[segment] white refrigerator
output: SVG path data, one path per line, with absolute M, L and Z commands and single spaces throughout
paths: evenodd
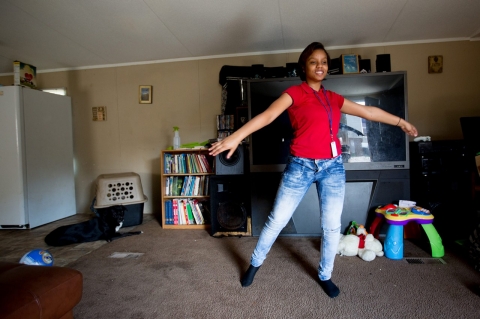
M 0 86 L 0 229 L 29 229 L 39 226 L 76 214 L 74 174 L 72 117 L 71 97 L 57 95 L 19 86 Z

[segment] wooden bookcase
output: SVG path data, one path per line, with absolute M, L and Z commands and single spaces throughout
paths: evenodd
M 214 163 L 213 158 L 208 153 L 208 149 L 180 149 L 176 150 L 162 150 L 160 158 L 161 164 L 161 206 L 162 228 L 167 229 L 206 229 L 211 226 L 207 224 L 196 224 L 190 225 L 180 224 L 178 225 L 166 224 L 166 213 L 165 202 L 174 199 L 183 199 L 188 198 L 195 199 L 204 200 L 209 198 L 209 196 L 172 196 L 166 194 L 166 182 L 167 178 L 175 176 L 183 177 L 192 176 L 209 176 L 214 175 Z M 165 154 L 202 154 L 206 156 L 209 160 L 210 166 L 212 173 L 165 173 Z

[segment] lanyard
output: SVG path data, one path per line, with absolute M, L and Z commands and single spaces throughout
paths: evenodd
M 333 127 L 332 121 L 333 111 L 331 105 L 323 87 L 322 86 L 322 91 L 325 97 L 326 103 L 327 101 L 328 109 L 327 108 L 327 107 L 318 95 L 316 91 L 313 89 L 312 89 L 315 95 L 318 100 L 322 105 L 324 108 L 327 114 L 329 122 L 329 126 L 331 139 L 333 142 L 333 132 L 332 125 Z

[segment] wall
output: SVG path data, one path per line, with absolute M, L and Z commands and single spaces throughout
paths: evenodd
M 300 53 L 276 54 L 222 58 L 132 66 L 45 73 L 38 73 L 38 87 L 43 88 L 66 87 L 73 104 L 73 115 L 77 213 L 86 213 L 95 194 L 95 180 L 99 174 L 134 172 L 140 174 L 144 191 L 148 198 L 144 210 L 147 214 L 160 212 L 160 151 L 172 144 L 173 126 L 179 126 L 182 143 L 201 142 L 216 136 L 215 116 L 221 112 L 221 87 L 218 82 L 220 69 L 224 65 L 249 66 L 253 64 L 263 64 L 268 67 L 283 66 L 288 62 L 296 62 Z M 392 71 L 407 71 L 409 119 L 419 130 L 420 135 L 429 135 L 434 139 L 462 139 L 459 116 L 480 116 L 479 98 L 480 72 L 480 42 L 459 41 L 453 42 L 372 47 L 329 51 L 332 58 L 344 53 L 359 54 L 364 58 L 370 59 L 374 70 L 376 54 L 387 53 L 391 55 Z M 444 69 L 442 74 L 427 74 L 427 59 L 429 55 L 443 55 Z M 153 85 L 153 104 L 138 104 L 138 85 Z M 92 110 L 93 106 L 107 106 L 107 122 L 92 122 Z M 13 76 L 2 76 L 0 84 L 9 85 L 13 82 Z

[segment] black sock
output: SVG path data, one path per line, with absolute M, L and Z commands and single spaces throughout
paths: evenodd
M 320 285 L 325 292 L 329 297 L 334 298 L 339 295 L 340 291 L 338 287 L 329 279 L 330 280 L 321 281 L 320 279 Z
M 241 283 L 242 287 L 247 287 L 251 285 L 253 281 L 255 275 L 257 271 L 260 267 L 255 267 L 251 265 L 250 265 L 241 280 Z

